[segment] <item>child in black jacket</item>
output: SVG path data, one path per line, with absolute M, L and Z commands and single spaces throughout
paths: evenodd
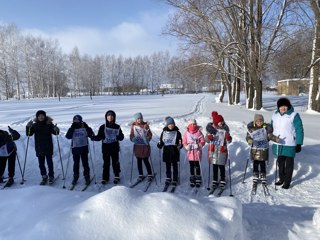
M 8 162 L 8 176 L 9 176 L 8 180 L 6 184 L 7 187 L 11 186 L 14 182 L 15 167 L 16 153 L 16 147 L 14 142 L 12 141 L 17 140 L 21 137 L 19 133 L 8 126 L 9 133 L 6 131 L 0 130 L 0 183 L 3 183 L 3 175 L 5 171 L 7 160 Z
M 88 137 L 92 138 L 94 134 L 91 128 L 85 123 L 80 115 L 75 115 L 73 118 L 73 122 L 71 126 L 68 130 L 66 134 L 66 139 L 72 139 L 71 145 L 72 147 L 72 151 L 74 163 L 73 170 L 74 174 L 72 183 L 73 185 L 77 183 L 79 177 L 80 159 L 81 157 L 82 164 L 84 169 L 83 174 L 87 185 L 90 183 L 90 170 L 88 160 L 89 147 L 88 146 Z
M 179 151 L 182 147 L 182 136 L 180 132 L 178 127 L 176 126 L 175 125 L 174 119 L 171 117 L 166 117 L 165 119 L 166 123 L 166 127 L 163 128 L 163 132 L 161 133 L 160 140 L 157 146 L 160 150 L 163 146 L 163 160 L 166 164 L 166 179 L 165 184 L 168 185 L 172 182 L 172 185 L 177 185 L 178 179 L 178 163 L 180 159 L 180 151 Z M 171 166 L 173 170 L 173 179 L 170 177 L 172 177 Z
M 116 115 L 114 111 L 110 110 L 106 112 L 105 117 L 106 123 L 100 126 L 98 133 L 92 140 L 97 141 L 102 141 L 102 151 L 104 164 L 103 167 L 103 174 L 101 183 L 106 184 L 109 180 L 110 163 L 110 159 L 112 159 L 112 164 L 114 175 L 114 184 L 118 184 L 120 180 L 120 175 L 121 168 L 120 170 L 119 154 L 120 148 L 119 141 L 123 141 L 124 137 L 123 133 L 119 125 L 115 123 L 116 121 Z

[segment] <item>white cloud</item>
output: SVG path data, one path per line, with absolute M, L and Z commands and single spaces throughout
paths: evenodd
M 163 16 L 152 18 L 152 15 L 144 15 L 141 23 L 123 22 L 107 30 L 103 29 L 79 27 L 70 27 L 57 31 L 45 32 L 38 29 L 24 29 L 22 33 L 29 33 L 35 36 L 41 36 L 48 38 L 58 39 L 63 51 L 69 54 L 76 45 L 79 49 L 81 54 L 97 55 L 98 54 L 131 56 L 144 55 L 149 55 L 158 51 L 168 51 L 173 54 L 175 53 L 175 47 L 172 42 L 161 35 L 161 29 L 163 26 Z

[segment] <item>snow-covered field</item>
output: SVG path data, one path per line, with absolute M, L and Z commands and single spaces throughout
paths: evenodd
M 29 239 L 35 240 L 42 239 L 168 239 L 240 239 L 320 239 L 320 178 L 319 153 L 320 145 L 319 114 L 306 112 L 307 97 L 290 97 L 292 104 L 301 115 L 305 131 L 305 139 L 302 151 L 296 157 L 292 186 L 289 190 L 274 189 L 275 163 L 272 154 L 267 168 L 267 176 L 271 197 L 265 197 L 259 187 L 257 195 L 251 199 L 250 194 L 252 179 L 252 163 L 249 162 L 245 183 L 242 183 L 249 149 L 245 141 L 246 124 L 253 119 L 255 111 L 246 110 L 244 105 L 230 106 L 225 103 L 219 104 L 215 103 L 215 96 L 210 94 L 139 96 L 108 96 L 94 97 L 92 101 L 86 97 L 71 99 L 43 99 L 15 101 L 0 101 L 0 128 L 6 131 L 8 125 L 21 133 L 21 137 L 17 142 L 19 161 L 23 168 L 27 142 L 25 134 L 25 124 L 34 117 L 37 110 L 42 109 L 57 123 L 61 131 L 59 138 L 53 136 L 55 148 L 54 157 L 55 173 L 60 176 L 53 186 L 39 186 L 40 174 L 34 148 L 34 138 L 30 138 L 25 175 L 25 183 L 20 185 L 21 173 L 17 161 L 16 168 L 15 183 L 11 188 L 0 191 L 0 225 L 0 239 Z M 156 145 L 164 125 L 164 117 L 171 115 L 183 134 L 189 118 L 195 118 L 203 128 L 204 134 L 206 124 L 211 121 L 211 113 L 214 110 L 222 114 L 231 131 L 233 139 L 229 149 L 231 173 L 227 188 L 221 197 L 207 196 L 208 174 L 208 163 L 206 157 L 207 146 L 205 146 L 201 166 L 204 183 L 196 195 L 189 186 L 189 168 L 183 149 L 180 163 L 181 183 L 174 194 L 161 192 L 164 184 L 165 168 Z M 80 114 L 96 134 L 99 126 L 104 123 L 105 112 L 111 108 L 117 113 L 117 119 L 126 137 L 121 143 L 120 159 L 121 163 L 121 183 L 118 187 L 111 184 L 101 187 L 100 183 L 102 172 L 101 142 L 90 142 L 90 158 L 91 176 L 95 173 L 96 178 L 85 192 L 80 191 L 84 183 L 82 178 L 73 192 L 68 190 L 72 177 L 72 157 L 70 153 L 70 142 L 64 136 L 75 114 Z M 131 164 L 133 159 L 133 180 L 137 177 L 136 160 L 132 158 L 132 144 L 129 140 L 130 125 L 136 112 L 142 112 L 145 120 L 149 122 L 153 134 L 151 160 L 158 179 L 152 184 L 147 193 L 142 192 L 143 185 L 130 189 Z M 264 94 L 264 108 L 260 111 L 269 123 L 279 96 Z M 66 181 L 62 180 L 62 172 L 57 141 L 59 141 L 64 171 L 66 171 Z M 230 180 L 234 198 L 230 197 Z

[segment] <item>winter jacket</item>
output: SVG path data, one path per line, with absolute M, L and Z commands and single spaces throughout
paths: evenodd
M 54 120 L 50 117 L 48 115 L 44 121 L 38 121 L 36 117 L 34 120 L 34 124 L 30 127 L 26 126 L 26 135 L 29 136 L 36 135 L 34 136 L 35 140 L 35 146 L 36 156 L 38 157 L 40 156 L 53 155 L 53 146 L 52 133 L 53 135 L 57 135 L 60 133 L 54 131 L 54 126 L 52 122 Z
M 98 134 L 91 139 L 95 141 L 101 141 L 102 139 L 102 151 L 104 154 L 109 153 L 109 154 L 113 153 L 117 153 L 121 150 L 120 149 L 119 141 L 122 141 L 124 139 L 124 135 L 119 125 L 113 122 L 110 122 L 106 121 L 106 123 L 100 126 L 98 132 Z
M 182 147 L 182 136 L 180 132 L 178 127 L 175 126 L 172 130 L 167 127 L 163 128 L 163 132 L 161 133 L 160 140 L 158 144 L 158 147 L 162 148 L 163 146 L 163 161 L 166 162 L 172 162 L 170 163 L 178 162 L 180 159 L 180 151 L 179 151 Z
M 273 153 L 274 155 L 279 156 L 295 157 L 296 151 L 296 145 L 298 144 L 303 145 L 304 134 L 303 125 L 299 114 L 295 112 L 292 105 L 285 113 L 281 114 L 278 109 L 274 114 L 273 112 L 271 124 L 274 130 L 273 133 L 274 135 L 279 137 L 280 139 L 279 143 L 274 143 L 272 147 Z
M 250 143 L 251 148 L 250 152 L 251 158 L 251 160 L 264 161 L 270 160 L 269 159 L 269 140 L 271 140 L 275 142 L 277 141 L 277 137 L 276 136 L 272 134 L 273 130 L 272 126 L 269 124 L 265 123 L 261 126 L 259 127 L 255 125 L 254 120 L 247 125 L 248 132 L 247 130 L 247 132 L 246 139 L 248 143 Z
M 68 139 L 72 139 L 71 145 L 72 149 L 72 154 L 74 154 L 78 155 L 84 153 L 84 154 L 89 152 L 88 145 L 88 137 L 92 138 L 94 134 L 91 128 L 84 122 L 76 123 L 75 121 L 68 130 L 66 134 L 66 138 Z
M 205 144 L 205 142 L 203 134 L 201 131 L 198 126 L 197 126 L 195 130 L 193 132 L 188 126 L 186 131 L 183 136 L 182 142 L 183 146 L 187 149 L 187 157 L 189 161 L 201 161 L 202 157 L 202 149 Z
M 224 123 L 220 129 L 219 127 L 209 123 L 206 128 L 207 132 L 205 137 L 205 141 L 209 143 L 208 150 L 208 160 L 210 164 L 224 165 L 227 163 L 228 155 L 227 147 L 227 143 L 229 143 L 232 141 L 232 137 L 230 135 L 229 131 L 229 127 Z
M 20 138 L 20 134 L 16 131 L 12 129 L 11 135 L 6 131 L 0 130 L 0 157 L 8 157 L 15 149 L 15 143 L 12 141 L 17 140 Z
M 131 124 L 130 139 L 134 144 L 133 151 L 135 156 L 139 158 L 147 158 L 150 156 L 151 150 L 149 143 L 152 137 L 152 133 L 150 129 L 148 124 L 145 122 L 141 122 L 141 125 L 136 122 L 135 122 Z

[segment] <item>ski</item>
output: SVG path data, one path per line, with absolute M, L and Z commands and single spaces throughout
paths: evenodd
M 266 184 L 264 184 L 262 185 L 263 191 L 265 196 L 270 196 L 270 193 L 268 188 Z
M 49 182 L 48 180 L 48 185 L 53 185 L 55 182 L 60 176 L 60 174 L 54 178 L 52 182 Z
M 213 185 L 210 189 L 210 192 L 209 190 L 208 196 L 213 195 L 216 190 L 217 188 L 218 190 L 218 186 L 213 187 Z
M 252 189 L 251 192 L 251 196 L 256 195 L 257 187 L 258 184 L 257 183 L 253 183 Z
M 217 194 L 217 197 L 220 197 L 224 191 L 226 189 L 224 188 L 220 188 L 219 186 L 219 190 Z
M 129 188 L 133 188 L 139 184 L 144 181 L 145 177 L 144 175 L 141 179 L 136 180 L 136 182 L 135 182 L 129 186 Z
M 90 180 L 88 184 L 84 184 L 86 185 L 81 189 L 81 191 L 85 191 L 89 186 L 93 180 L 95 176 L 93 176 Z
M 77 184 L 71 184 L 69 188 L 70 192 L 71 190 L 72 192 Z
M 154 173 L 153 177 L 150 181 L 149 179 L 145 186 L 143 190 L 143 192 L 147 192 L 152 183 L 156 176 L 156 173 Z
M 171 187 L 170 193 L 174 193 L 176 189 L 177 186 L 172 186 L 172 189 Z
M 168 189 L 170 185 L 169 183 L 166 183 L 162 191 L 162 192 L 166 192 Z
M 6 181 L 4 185 L 3 185 L 1 189 L 4 189 L 10 187 L 15 183 L 13 182 L 11 183 Z

